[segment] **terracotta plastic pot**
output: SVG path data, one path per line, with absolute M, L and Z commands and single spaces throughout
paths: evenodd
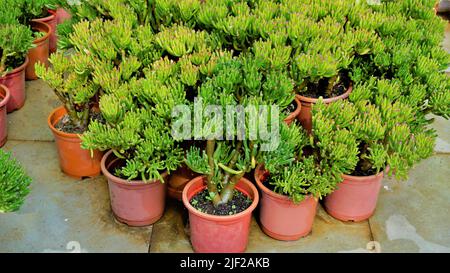
M 120 161 L 110 150 L 103 157 L 101 163 L 102 172 L 107 177 L 110 195 L 111 206 L 116 219 L 131 226 L 144 226 L 153 224 L 161 218 L 164 212 L 166 190 L 166 186 L 158 180 L 146 183 L 143 181 L 130 181 L 122 179 L 111 174 L 110 170 L 117 166 Z M 167 181 L 168 174 L 166 172 L 162 174 L 165 181 Z
M 57 24 L 60 24 L 67 20 L 71 19 L 72 17 L 72 15 L 67 11 L 63 8 L 57 8 L 56 13 L 56 18 Z
M 34 19 L 31 21 L 38 22 L 42 22 L 48 24 L 51 28 L 51 30 L 49 40 L 49 52 L 52 53 L 56 52 L 57 48 L 57 37 L 56 32 L 57 20 L 56 11 L 52 10 L 48 10 L 51 15 L 44 18 Z
M 42 32 L 47 34 L 42 37 L 33 41 L 34 47 L 29 50 L 28 54 L 29 62 L 25 72 L 26 80 L 34 80 L 38 79 L 38 78 L 35 72 L 35 64 L 39 62 L 47 66 L 47 68 L 49 64 L 48 60 L 49 56 L 49 39 L 52 31 L 51 27 L 47 24 L 42 22 L 31 22 L 31 26 L 33 30 Z
M 1 147 L 6 143 L 7 139 L 7 105 L 10 99 L 10 93 L 7 87 L 3 85 L 0 84 L 0 147 Z
M 301 109 L 300 113 L 297 117 L 297 118 L 308 133 L 311 133 L 312 129 L 312 115 L 311 111 L 312 105 L 316 103 L 319 99 L 305 97 L 298 94 L 296 96 L 301 103 Z M 350 94 L 352 90 L 352 86 L 350 84 L 350 86 L 344 94 L 331 98 L 325 99 L 323 100 L 325 104 L 328 104 L 336 101 L 342 99 L 347 99 Z
M 354 221 L 356 222 L 366 220 L 372 216 L 376 207 L 379 193 L 381 186 L 381 182 L 383 178 L 383 172 L 378 173 L 380 174 L 369 176 L 356 176 L 344 175 L 344 180 L 338 185 L 338 189 L 326 197 L 324 201 L 324 206 L 328 214 L 342 221 Z
M 284 119 L 284 122 L 288 125 L 290 125 L 297 117 L 300 114 L 301 110 L 302 107 L 300 102 L 298 98 L 297 97 L 293 100 L 295 100 L 296 106 L 297 106 L 295 111 L 290 114 L 289 116 Z
M 298 240 L 298 239 L 307 235 L 311 232 L 317 209 L 317 199 L 311 196 L 306 197 L 302 202 L 296 204 L 288 197 L 274 192 L 267 188 L 263 183 L 269 174 L 262 165 L 259 165 L 255 171 L 255 180 L 257 185 L 261 192 L 260 211 L 260 221 L 262 230 L 271 237 L 278 240 L 287 241 Z
M 92 177 L 99 175 L 101 170 L 100 165 L 102 157 L 102 153 L 94 150 L 92 158 L 90 151 L 81 148 L 81 139 L 77 134 L 67 133 L 60 131 L 55 128 L 56 123 L 67 113 L 66 109 L 63 107 L 59 107 L 50 114 L 48 118 L 48 125 L 54 135 L 59 157 L 60 166 L 63 172 L 70 176 L 77 178 Z
M 188 183 L 183 191 L 183 203 L 189 212 L 190 234 L 191 242 L 195 252 L 219 253 L 244 252 L 247 246 L 252 214 L 258 203 L 259 199 L 258 191 L 254 185 L 243 177 L 236 185 L 236 189 L 243 193 L 253 200 L 253 203 L 245 210 L 235 215 L 225 216 L 210 215 L 196 210 L 189 202 L 195 195 L 206 188 L 204 176 L 199 176 Z
M 182 194 L 183 190 L 187 183 L 199 175 L 195 173 L 190 170 L 186 165 L 183 165 L 171 174 L 168 183 L 168 196 L 171 198 L 181 201 L 182 199 Z
M 26 57 L 24 63 L 20 67 L 16 68 L 4 76 L 0 78 L 0 84 L 4 85 L 9 89 L 10 95 L 10 99 L 7 105 L 7 111 L 8 113 L 21 108 L 24 105 L 26 96 L 25 89 L 25 70 L 29 62 L 28 57 Z

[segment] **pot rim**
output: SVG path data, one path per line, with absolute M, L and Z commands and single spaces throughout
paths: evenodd
M 260 172 L 263 172 L 264 168 L 264 164 L 259 164 L 255 170 L 254 175 L 255 180 L 259 188 L 265 193 L 274 198 L 294 204 L 294 202 L 288 196 L 277 193 L 271 190 L 264 185 L 261 181 L 259 177 Z M 306 198 L 299 203 L 299 204 L 308 200 L 311 198 L 314 198 L 312 194 L 310 194 L 304 197 Z
M 183 190 L 182 196 L 182 200 L 186 208 L 188 209 L 189 213 L 192 213 L 201 218 L 213 221 L 220 222 L 230 222 L 241 218 L 247 215 L 252 213 L 257 206 L 259 202 L 259 196 L 258 191 L 254 185 L 247 179 L 243 177 L 239 180 L 243 182 L 249 186 L 251 190 L 254 194 L 253 202 L 248 208 L 243 211 L 233 215 L 227 215 L 223 216 L 219 215 L 213 215 L 205 213 L 199 211 L 191 205 L 188 199 L 187 193 L 189 188 L 199 180 L 203 180 L 203 183 L 206 176 L 202 175 L 192 179 L 190 182 L 188 182 Z M 203 184 L 202 190 L 208 186 L 204 185 Z
M 286 122 L 292 119 L 292 120 L 295 119 L 296 115 L 297 117 L 301 111 L 301 104 L 300 100 L 299 100 L 296 95 L 296 97 L 294 97 L 294 101 L 296 102 L 297 106 L 294 112 L 290 113 L 284 120 L 284 122 Z
M 0 102 L 0 108 L 6 106 L 11 96 L 9 89 L 4 85 L 2 84 L 0 84 L 0 94 L 2 89 L 3 90 L 5 95 L 2 97 L 0 97 L 2 100 Z
M 56 19 L 56 11 L 51 9 L 48 9 L 48 13 L 50 13 L 50 15 L 46 17 L 32 19 L 31 21 L 34 22 L 43 22 L 45 23 L 52 20 Z
M 13 70 L 9 72 L 2 77 L 0 77 L 0 79 L 5 78 L 13 74 L 19 73 L 20 72 L 24 70 L 25 70 L 28 65 L 29 61 L 28 55 L 26 55 L 25 58 L 24 62 L 18 67 L 13 69 Z
M 150 182 L 145 183 L 143 180 L 133 180 L 135 181 L 127 180 L 123 179 L 113 175 L 106 167 L 106 159 L 113 153 L 111 149 L 108 152 L 103 155 L 101 162 L 101 167 L 102 173 L 106 176 L 108 180 L 114 183 L 129 186 L 145 186 L 156 185 L 161 180 L 153 180 Z M 164 179 L 168 176 L 168 172 L 166 170 L 165 172 L 161 174 Z
M 52 111 L 48 117 L 47 119 L 47 123 L 52 132 L 60 136 L 70 138 L 79 138 L 80 135 L 75 133 L 67 133 L 59 130 L 55 128 L 54 124 L 56 124 L 62 117 L 62 116 L 56 120 L 54 121 L 56 122 L 52 123 L 52 119 L 57 112 L 62 110 L 62 108 L 67 115 L 67 111 L 64 106 L 60 106 Z
M 340 99 L 344 99 L 348 97 L 352 91 L 353 89 L 353 84 L 351 83 L 346 92 L 338 96 L 330 98 L 324 99 L 323 100 L 324 103 L 331 103 L 336 101 Z M 312 104 L 316 103 L 319 99 L 320 98 L 312 98 L 303 96 L 299 94 L 296 94 L 296 96 L 301 102 L 308 103 L 312 103 Z
M 378 178 L 384 176 L 385 171 L 389 171 L 389 166 L 384 169 L 386 170 L 383 170 L 376 174 L 368 176 L 356 176 L 345 174 L 342 175 L 344 179 L 356 181 L 363 181 L 367 179 L 371 179 Z
M 33 29 L 39 26 L 40 25 L 45 27 L 46 28 L 47 28 L 46 34 L 42 37 L 34 40 L 33 43 L 34 44 L 38 44 L 48 39 L 49 39 L 50 36 L 52 32 L 52 27 L 48 24 L 44 22 L 38 21 L 32 21 L 33 25 L 32 23 L 31 28 Z M 39 32 L 43 32 L 42 31 L 38 29 Z

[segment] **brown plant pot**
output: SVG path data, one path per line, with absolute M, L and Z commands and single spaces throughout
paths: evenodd
M 56 18 L 57 24 L 60 24 L 67 20 L 71 19 L 72 17 L 72 15 L 67 11 L 63 8 L 57 8 L 56 13 Z
M 183 190 L 183 203 L 189 212 L 190 234 L 191 242 L 195 252 L 219 253 L 244 252 L 247 246 L 252 214 L 258 203 L 259 197 L 256 187 L 247 179 L 243 178 L 236 184 L 236 189 L 246 195 L 253 200 L 253 203 L 244 211 L 234 215 L 224 216 L 210 215 L 199 211 L 192 206 L 189 201 L 197 194 L 206 188 L 204 176 L 199 176 L 189 182 Z
M 187 183 L 199 175 L 190 170 L 187 166 L 183 164 L 183 165 L 179 167 L 176 171 L 171 174 L 168 183 L 168 192 L 167 192 L 169 197 L 177 200 L 182 201 L 182 194 L 183 190 Z
M 100 164 L 102 157 L 102 152 L 95 150 L 92 158 L 90 150 L 81 149 L 81 140 L 78 134 L 66 133 L 58 130 L 54 127 L 57 123 L 67 112 L 64 107 L 59 107 L 50 114 L 48 118 L 48 125 L 54 135 L 59 157 L 60 166 L 63 172 L 70 176 L 77 178 L 92 177 L 98 176 L 100 173 Z
M 30 49 L 28 53 L 29 63 L 26 69 L 25 74 L 26 80 L 34 80 L 38 79 L 38 78 L 35 72 L 35 64 L 39 62 L 44 64 L 47 68 L 49 64 L 48 60 L 49 56 L 49 40 L 52 30 L 48 24 L 41 22 L 31 21 L 31 28 L 36 31 L 47 33 L 42 37 L 33 41 L 34 47 Z
M 112 151 L 108 151 L 103 157 L 101 163 L 102 172 L 107 177 L 110 196 L 111 206 L 114 214 L 117 220 L 131 226 L 145 226 L 153 224 L 161 218 L 164 212 L 166 189 L 165 182 L 164 184 L 157 180 L 146 183 L 143 181 L 130 181 L 122 179 L 111 174 L 110 170 L 116 166 L 120 161 Z M 167 172 L 161 174 L 166 182 L 168 177 Z
M 29 62 L 28 56 L 26 57 L 24 63 L 20 67 L 16 68 L 4 76 L 0 78 L 0 84 L 4 85 L 9 89 L 10 93 L 10 99 L 7 105 L 7 111 L 8 113 L 21 108 L 24 105 L 26 96 L 25 89 L 25 70 Z
M 379 193 L 381 186 L 381 182 L 383 178 L 383 172 L 378 173 L 378 174 L 370 176 L 357 176 L 343 175 L 344 180 L 339 184 L 337 189 L 332 193 L 324 198 L 324 206 L 327 213 L 337 219 L 344 221 L 353 221 L 357 222 L 366 220 L 372 216 L 376 208 Z
M 42 22 L 48 24 L 51 28 L 51 30 L 49 38 L 49 52 L 52 53 L 56 52 L 57 48 L 57 37 L 56 33 L 57 21 L 56 11 L 52 10 L 48 10 L 51 15 L 44 18 L 34 19 L 31 21 L 36 22 Z
M 260 221 L 262 230 L 271 237 L 278 240 L 287 241 L 297 240 L 307 235 L 311 232 L 317 209 L 317 199 L 312 196 L 309 196 L 296 205 L 289 197 L 276 193 L 267 188 L 263 183 L 269 174 L 264 168 L 263 165 L 259 165 L 255 171 L 255 180 L 257 185 L 261 192 L 260 211 Z
M 305 97 L 298 94 L 296 96 L 299 100 L 301 103 L 301 109 L 300 113 L 297 117 L 303 127 L 309 133 L 311 133 L 312 129 L 312 115 L 311 111 L 312 105 L 316 103 L 319 99 L 306 97 Z M 327 104 L 334 102 L 338 100 L 344 99 L 348 98 L 348 97 L 352 91 L 353 88 L 351 84 L 350 86 L 344 94 L 332 98 L 328 98 L 323 100 L 324 103 Z
M 288 125 L 289 125 L 297 118 L 301 111 L 302 106 L 301 105 L 300 101 L 296 96 L 294 100 L 296 104 L 296 106 L 297 106 L 295 111 L 290 114 L 289 116 L 284 119 L 284 122 Z
M 6 143 L 7 139 L 7 105 L 10 99 L 10 93 L 7 87 L 3 85 L 0 84 L 0 147 L 1 147 Z

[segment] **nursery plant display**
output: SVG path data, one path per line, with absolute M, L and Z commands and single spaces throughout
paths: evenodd
M 2 2 L 0 5 L 0 37 L 3 37 L 0 40 L 0 83 L 6 86 L 10 91 L 11 97 L 7 106 L 7 111 L 10 112 L 20 108 L 25 104 L 25 69 L 28 64 L 27 52 L 33 46 L 32 42 L 33 40 L 31 30 L 22 25 L 18 24 L 16 15 L 19 13 L 19 9 L 6 9 L 6 2 Z
M 0 147 L 1 147 L 6 143 L 7 137 L 7 105 L 11 97 L 9 89 L 4 85 L 0 84 Z
M 28 55 L 29 62 L 25 70 L 25 76 L 26 80 L 34 80 L 38 79 L 35 69 L 35 64 L 42 64 L 48 68 L 49 62 L 48 63 L 49 54 L 49 38 L 51 34 L 51 28 L 48 24 L 41 22 L 36 21 L 32 21 L 30 24 L 32 30 L 36 33 L 38 33 L 36 38 L 34 39 L 33 44 L 34 46 L 29 50 Z
M 17 211 L 21 207 L 25 200 L 25 199 L 29 192 L 29 186 L 32 180 L 25 172 L 21 166 L 16 160 L 11 157 L 11 154 L 7 153 L 0 149 L 0 166 L 3 166 L 0 169 L 0 213 L 4 213 Z
M 358 158 L 358 145 L 349 138 L 350 132 L 344 128 L 334 128 L 322 133 L 319 142 L 309 135 L 296 124 L 281 127 L 281 141 L 279 146 L 276 150 L 264 153 L 260 164 L 255 171 L 255 180 L 258 187 L 261 191 L 260 214 L 261 228 L 268 235 L 279 240 L 296 240 L 310 233 L 316 212 L 317 202 L 335 189 L 337 184 L 342 181 L 342 175 L 354 169 Z

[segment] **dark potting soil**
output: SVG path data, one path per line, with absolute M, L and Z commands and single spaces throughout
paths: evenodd
M 327 94 L 326 90 L 328 85 L 328 80 L 320 80 L 318 84 L 313 83 L 309 83 L 307 86 L 306 91 L 301 93 L 302 96 L 310 98 L 316 98 L 323 97 L 324 99 L 336 97 L 341 95 L 345 93 L 350 85 L 350 80 L 347 74 L 342 72 L 339 75 L 340 81 L 333 86 L 331 94 Z
M 297 104 L 295 100 L 288 106 L 288 107 L 284 109 L 284 115 L 285 113 L 287 117 L 288 116 L 296 110 L 297 106 Z
M 241 212 L 247 209 L 251 205 L 253 201 L 240 191 L 235 190 L 232 199 L 226 204 L 221 204 L 216 208 L 213 204 L 209 199 L 209 193 L 207 189 L 205 189 L 197 194 L 190 200 L 190 204 L 196 209 L 204 213 L 212 215 L 218 215 L 222 216 L 233 215 Z
M 357 166 L 354 172 L 349 175 L 356 176 L 371 176 L 377 174 L 377 173 L 376 169 L 371 169 L 366 171 L 362 170 L 359 166 Z
M 84 133 L 85 128 L 83 128 L 74 124 L 70 119 L 69 115 L 65 114 L 55 125 L 56 129 L 65 133 L 81 134 Z M 91 113 L 91 119 L 100 121 L 101 123 L 103 120 L 103 118 L 100 113 L 93 113 L 95 112 Z

